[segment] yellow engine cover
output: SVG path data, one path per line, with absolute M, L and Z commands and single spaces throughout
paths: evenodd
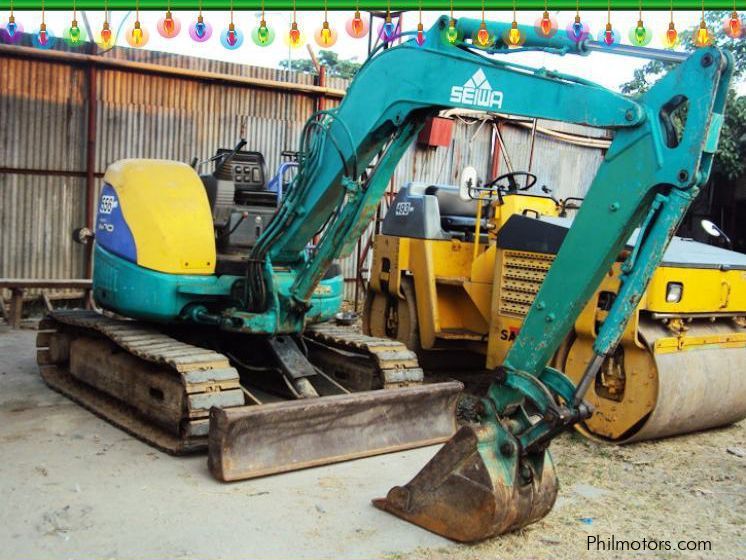
M 137 265 L 160 272 L 175 274 L 214 274 L 216 254 L 212 215 L 203 184 L 194 169 L 183 163 L 166 160 L 144 159 L 119 160 L 108 167 L 103 181 L 113 187 L 124 219 L 131 232 L 136 248 Z

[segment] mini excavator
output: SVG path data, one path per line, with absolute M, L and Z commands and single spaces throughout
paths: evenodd
M 552 509 L 557 493 L 557 480 L 548 447 L 554 437 L 591 415 L 583 397 L 606 355 L 614 350 L 674 231 L 709 174 L 720 131 L 733 59 L 716 48 L 700 48 L 639 98 L 629 98 L 582 79 L 542 69 L 527 68 L 489 55 L 511 52 L 503 38 L 511 24 L 441 17 L 420 42 L 412 41 L 374 53 L 355 76 L 340 107 L 312 115 L 302 133 L 298 171 L 273 216 L 240 262 L 240 274 L 216 274 L 213 227 L 204 184 L 190 167 L 166 162 L 119 162 L 107 171 L 98 219 L 94 281 L 94 296 L 101 307 L 136 321 L 112 317 L 100 319 L 79 312 L 53 316 L 43 325 L 41 363 L 54 375 L 92 386 L 118 383 L 112 373 L 137 362 L 143 382 L 170 372 L 173 385 L 195 389 L 208 384 L 211 391 L 172 393 L 185 401 L 169 421 L 196 431 L 205 426 L 189 424 L 189 414 L 211 395 L 236 391 L 235 368 L 252 378 L 284 377 L 300 398 L 322 386 L 337 386 L 333 376 L 322 376 L 303 335 L 323 293 L 324 278 L 335 259 L 348 255 L 374 215 L 396 165 L 428 118 L 453 107 L 506 113 L 612 129 L 614 139 L 504 362 L 494 370 L 494 382 L 481 400 L 474 423 L 461 427 L 412 481 L 392 489 L 375 506 L 458 542 L 475 541 L 514 530 L 541 519 Z M 444 416 L 432 408 L 449 409 L 460 386 L 447 383 L 441 396 L 433 397 L 440 384 L 395 388 L 247 406 L 213 405 L 209 427 L 209 463 L 218 479 L 234 479 L 354 457 L 371 444 L 383 452 L 428 439 L 425 432 Z M 586 304 L 637 227 L 641 231 L 623 266 L 619 289 L 594 342 L 594 352 L 577 384 L 548 364 Z M 602 47 L 587 41 L 576 43 L 561 35 L 541 37 L 531 27 L 521 27 L 527 49 L 582 55 Z M 473 39 L 481 29 L 496 40 L 483 48 Z M 162 413 L 154 400 L 142 406 L 152 419 Z M 326 456 L 304 457 L 307 445 L 316 445 Z M 271 446 L 264 465 L 248 464 Z M 340 355 L 357 359 L 349 345 L 339 349 Z M 402 425 L 419 434 L 399 438 Z M 121 393 L 142 391 L 136 381 Z M 156 401 L 165 390 L 149 387 Z M 375 347 L 378 342 L 361 340 L 360 347 Z M 105 241 L 100 228 L 117 238 Z M 324 448 L 330 439 L 343 448 Z M 685 125 L 674 120 L 686 110 Z M 324 342 L 330 333 L 310 339 Z M 124 419 L 125 407 L 115 410 Z

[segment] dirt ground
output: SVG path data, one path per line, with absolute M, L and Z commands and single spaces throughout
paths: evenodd
M 545 519 L 520 532 L 474 545 L 456 545 L 374 509 L 369 503 L 393 484 L 406 482 L 435 451 L 433 447 L 228 485 L 210 479 L 203 457 L 172 458 L 147 447 L 43 386 L 34 368 L 33 331 L 12 331 L 0 326 L 0 496 L 0 559 L 89 557 L 106 558 L 200 557 L 205 558 L 426 558 L 449 559 L 568 558 L 746 558 L 746 457 L 738 457 L 739 449 L 746 449 L 746 421 L 718 430 L 624 447 L 601 446 L 572 433 L 561 436 L 552 446 L 560 484 L 558 503 Z M 587 544 L 590 536 L 607 544 L 612 537 L 617 541 L 670 541 L 672 550 L 604 550 Z M 682 553 L 676 549 L 680 540 L 701 550 Z

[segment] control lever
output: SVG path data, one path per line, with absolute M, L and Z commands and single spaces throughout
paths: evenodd
M 223 170 L 226 165 L 231 162 L 236 155 L 247 143 L 246 139 L 242 138 L 231 152 L 224 156 L 222 160 L 216 165 L 215 170 L 213 174 L 216 175 Z

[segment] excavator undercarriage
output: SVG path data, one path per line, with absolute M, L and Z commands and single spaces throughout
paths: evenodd
M 309 328 L 305 342 L 313 347 L 309 360 L 318 368 L 308 385 L 317 395 L 305 397 L 307 405 L 299 408 L 293 399 L 305 398 L 296 392 L 291 379 L 272 374 L 270 367 L 261 372 L 214 349 L 185 342 L 190 336 L 169 335 L 167 330 L 129 320 L 112 318 L 92 311 L 56 311 L 41 322 L 37 339 L 37 360 L 45 383 L 150 445 L 175 455 L 204 451 L 210 445 L 210 464 L 215 476 L 222 480 L 242 479 L 443 442 L 455 432 L 454 408 L 462 386 L 457 382 L 425 386 L 416 356 L 399 342 L 362 335 L 348 329 L 326 325 Z M 210 410 L 214 408 L 213 425 L 210 429 Z M 270 378 L 264 383 L 256 378 L 263 375 Z M 358 430 L 360 438 L 348 437 Z M 358 392 L 352 394 L 342 383 Z M 376 420 L 386 418 L 383 427 Z

